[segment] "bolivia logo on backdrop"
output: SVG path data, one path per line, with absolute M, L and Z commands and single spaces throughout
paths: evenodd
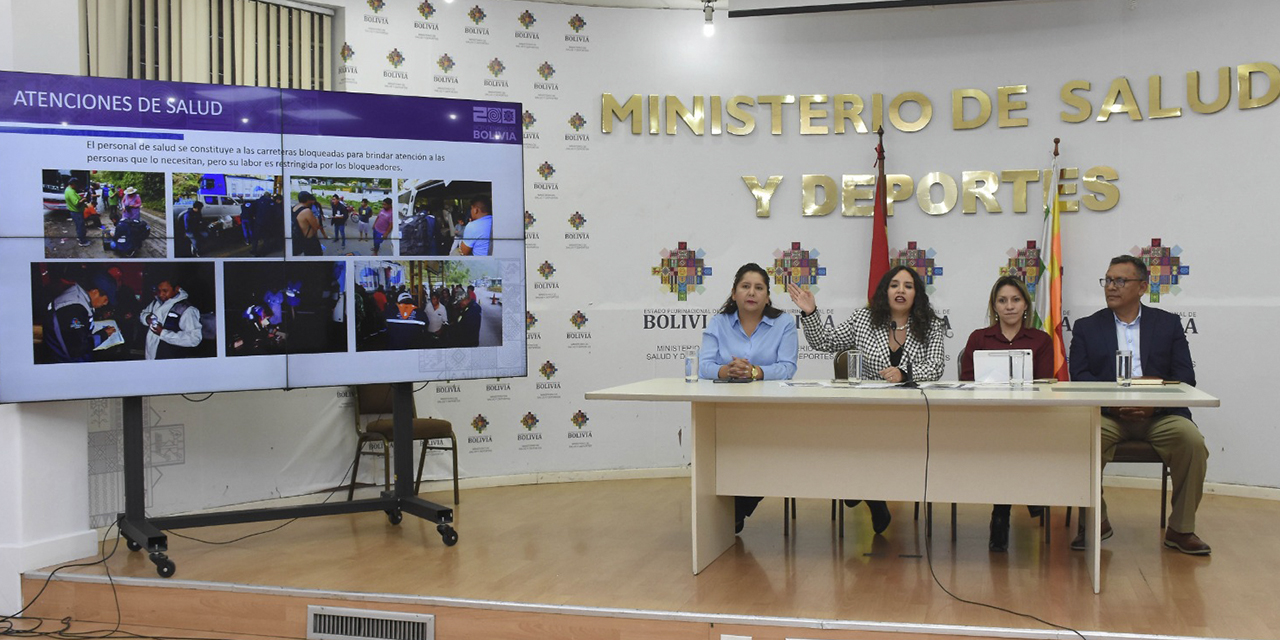
M 516 18 L 521 28 L 515 30 L 514 35 L 518 48 L 531 49 L 538 49 L 540 45 L 539 41 L 541 37 L 539 32 L 533 28 L 537 21 L 537 19 L 531 11 L 525 10 Z
M 905 266 L 912 268 L 926 283 L 926 291 L 930 296 L 935 292 L 934 279 L 943 276 L 943 268 L 936 263 L 936 252 L 933 248 L 925 249 L 918 248 L 916 241 L 909 241 L 905 250 L 890 250 L 890 267 Z
M 591 446 L 589 441 L 593 436 L 592 431 L 584 429 L 589 421 L 588 415 L 579 409 L 570 418 L 570 423 L 575 429 L 568 432 L 567 436 L 570 441 L 570 448 L 582 448 Z
M 590 40 L 589 36 L 585 32 L 587 25 L 587 21 L 579 14 L 575 14 L 569 19 L 567 24 L 572 33 L 566 33 L 564 39 L 567 51 L 576 51 L 585 52 L 590 50 L 589 44 Z
M 819 265 L 817 250 L 804 250 L 799 242 L 793 242 L 788 249 L 776 250 L 773 254 L 775 259 L 771 268 L 766 271 L 772 276 L 774 287 L 785 293 L 788 284 L 795 284 L 801 288 L 815 292 L 819 290 L 817 286 L 818 277 L 826 275 L 826 268 Z
M 651 274 L 659 278 L 663 290 L 676 296 L 679 301 L 687 301 L 689 292 L 703 293 L 706 289 L 703 285 L 704 277 L 712 275 L 712 268 L 705 265 L 705 251 L 701 249 L 688 249 L 688 242 L 678 242 L 675 250 L 663 249 L 660 253 L 661 259 L 657 266 L 651 267 Z
M 438 35 L 440 28 L 439 24 L 430 20 L 436 12 L 434 5 L 428 0 L 423 0 L 416 7 L 418 13 L 422 19 L 414 19 L 412 25 L 415 31 L 415 37 L 420 39 L 433 40 L 438 40 Z

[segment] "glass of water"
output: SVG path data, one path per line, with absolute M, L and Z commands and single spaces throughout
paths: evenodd
M 1014 387 L 1022 387 L 1026 382 L 1024 374 L 1024 362 L 1026 354 L 1020 351 L 1013 351 L 1009 353 L 1010 371 L 1010 384 Z
M 685 352 L 685 373 L 684 378 L 686 383 L 696 383 L 699 378 L 699 348 L 695 347 Z
M 846 358 L 846 376 L 850 384 L 859 384 L 862 380 L 863 356 L 860 350 L 852 349 L 845 352 Z
M 1128 350 L 1117 350 L 1115 358 L 1116 381 L 1119 386 L 1128 387 L 1132 385 L 1132 351 Z

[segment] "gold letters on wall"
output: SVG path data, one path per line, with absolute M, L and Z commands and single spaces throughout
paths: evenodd
M 748 136 L 767 123 L 769 136 L 866 134 L 886 125 L 906 133 L 921 131 L 933 122 L 934 104 L 925 93 L 907 90 L 886 100 L 885 94 L 835 94 L 700 96 L 634 94 L 621 99 L 608 92 L 601 95 L 601 130 L 611 135 L 616 124 L 636 135 Z M 1073 79 L 1058 87 L 1059 121 L 1074 124 L 1127 119 L 1134 122 L 1182 118 L 1192 114 L 1211 115 L 1225 111 L 1234 100 L 1238 111 L 1265 108 L 1280 100 L 1280 66 L 1266 61 L 1217 68 L 1211 72 L 1189 71 L 1179 79 L 1152 75 L 1141 81 L 1121 76 L 1104 83 Z M 962 171 L 959 178 L 943 172 L 929 172 L 917 180 L 902 174 L 888 174 L 888 215 L 893 216 L 895 205 L 914 198 L 919 209 L 930 216 L 943 216 L 959 208 L 962 214 L 1028 214 L 1028 185 L 1048 182 L 1040 169 Z M 1026 84 L 999 86 L 992 92 L 978 88 L 958 88 L 951 91 L 951 128 L 957 132 L 988 126 L 994 113 L 997 129 L 1029 127 L 1027 111 L 1036 94 Z M 838 210 L 843 218 L 872 216 L 876 176 L 859 174 L 833 176 L 807 173 L 800 178 L 802 216 L 821 218 Z M 1065 213 L 1110 211 L 1120 203 L 1119 173 L 1109 165 L 1061 170 L 1061 191 Z M 761 182 L 758 176 L 741 176 L 756 204 L 756 217 L 768 217 L 784 176 L 774 175 Z
M 1028 184 L 1043 183 L 1048 179 L 1047 170 L 1021 169 L 996 172 L 988 170 L 964 171 L 959 184 L 953 176 L 943 172 L 930 172 L 917 181 L 903 173 L 886 175 L 888 190 L 888 216 L 894 216 L 896 204 L 913 198 L 921 211 L 932 216 L 942 216 L 954 211 L 958 203 L 963 214 L 976 214 L 980 208 L 988 214 L 1001 214 L 1007 209 L 1016 214 L 1028 214 Z M 829 215 L 838 209 L 843 217 L 867 217 L 873 215 L 876 176 L 872 174 L 851 174 L 835 177 L 819 174 L 804 174 L 801 180 L 801 207 L 803 217 L 819 217 Z M 1109 211 L 1119 203 L 1118 172 L 1111 166 L 1096 166 L 1083 171 L 1073 167 L 1060 169 L 1060 190 L 1064 213 L 1078 213 L 1082 202 L 1085 209 L 1095 212 Z M 758 176 L 740 177 L 756 201 L 756 217 L 770 217 L 773 199 L 784 180 L 784 176 L 769 176 L 762 187 Z M 1081 186 L 1087 194 L 1077 197 Z
M 869 101 L 857 94 L 747 95 L 719 96 L 631 95 L 621 99 L 608 92 L 601 95 L 601 129 L 606 135 L 614 132 L 615 123 L 623 123 L 633 135 L 750 135 L 756 131 L 757 120 L 768 123 L 768 134 L 778 136 L 797 132 L 801 135 L 868 134 L 884 124 L 907 134 L 925 129 L 933 121 L 934 104 L 923 92 L 905 91 L 886 100 L 885 94 L 871 93 Z M 1190 112 L 1209 115 L 1225 110 L 1235 97 L 1238 111 L 1267 107 L 1280 100 L 1280 67 L 1270 62 L 1258 62 L 1218 68 L 1211 74 L 1193 70 L 1184 75 L 1185 94 L 1160 75 L 1149 76 L 1145 82 L 1121 76 L 1101 85 L 1087 80 L 1070 80 L 1059 87 L 1060 121 L 1068 123 L 1107 122 L 1119 114 L 1132 121 L 1179 118 Z M 951 129 L 968 131 L 988 124 L 995 113 L 997 129 L 1028 127 L 1031 120 L 1025 115 L 1033 95 L 1028 85 L 998 86 L 994 93 L 978 88 L 955 88 L 951 93 Z

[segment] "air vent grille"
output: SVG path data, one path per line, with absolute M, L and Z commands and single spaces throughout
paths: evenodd
M 415 614 L 320 606 L 308 606 L 308 620 L 307 639 L 312 640 L 434 640 L 434 616 L 429 614 Z

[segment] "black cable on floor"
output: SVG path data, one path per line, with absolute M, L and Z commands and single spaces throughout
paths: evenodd
M 166 534 L 199 543 L 213 545 L 224 545 L 236 543 L 252 537 L 263 535 L 277 531 L 297 521 L 300 518 L 293 518 L 269 529 L 248 534 L 231 540 L 223 541 L 211 541 L 177 533 L 172 530 L 163 530 Z M 344 481 L 348 478 L 355 464 L 353 460 L 344 474 L 337 487 L 329 492 L 329 495 L 319 504 L 325 504 L 329 502 L 336 493 L 340 491 Z M 352 478 L 350 482 L 354 483 L 356 479 Z
M 51 572 L 35 596 L 19 611 L 11 615 L 0 615 L 0 636 L 17 637 L 39 637 L 72 640 L 92 640 L 112 638 L 163 640 L 227 640 L 218 637 L 176 636 L 155 636 L 143 635 L 121 630 L 122 616 L 117 586 L 111 574 L 107 561 L 114 556 L 119 546 L 121 536 L 118 519 L 108 526 L 100 543 L 100 554 L 113 528 L 117 533 L 111 552 L 93 562 L 68 564 L 57 567 Z M 39 631 L 47 620 L 42 618 L 25 617 L 21 615 L 37 602 L 57 573 L 64 569 L 90 567 L 102 564 L 115 601 L 117 618 L 114 628 L 109 630 L 104 629 L 72 632 L 68 630 L 73 620 L 69 617 L 61 619 L 62 628 L 51 631 Z M 252 537 L 275 532 L 299 519 L 294 518 L 270 529 L 249 534 L 227 541 L 209 541 L 165 530 L 167 534 L 200 543 L 215 545 L 231 544 Z M 325 504 L 334 496 L 351 473 L 354 466 L 354 459 L 339 483 L 320 504 Z M 17 629 L 12 621 L 33 621 L 36 626 L 29 629 Z
M 925 547 L 925 554 L 930 574 L 936 585 L 945 593 L 952 598 L 963 603 L 987 608 L 1032 620 L 1053 628 L 1071 632 L 1083 640 L 1088 640 L 1082 633 L 1073 628 L 1053 623 L 1033 615 L 1009 609 L 995 605 L 961 598 L 950 591 L 941 583 L 936 574 L 932 561 L 932 537 L 926 534 Z M 928 511 L 928 501 L 930 446 L 931 410 L 926 391 L 922 388 L 919 390 L 925 402 L 926 410 L 926 456 L 924 470 L 924 492 L 922 503 Z

